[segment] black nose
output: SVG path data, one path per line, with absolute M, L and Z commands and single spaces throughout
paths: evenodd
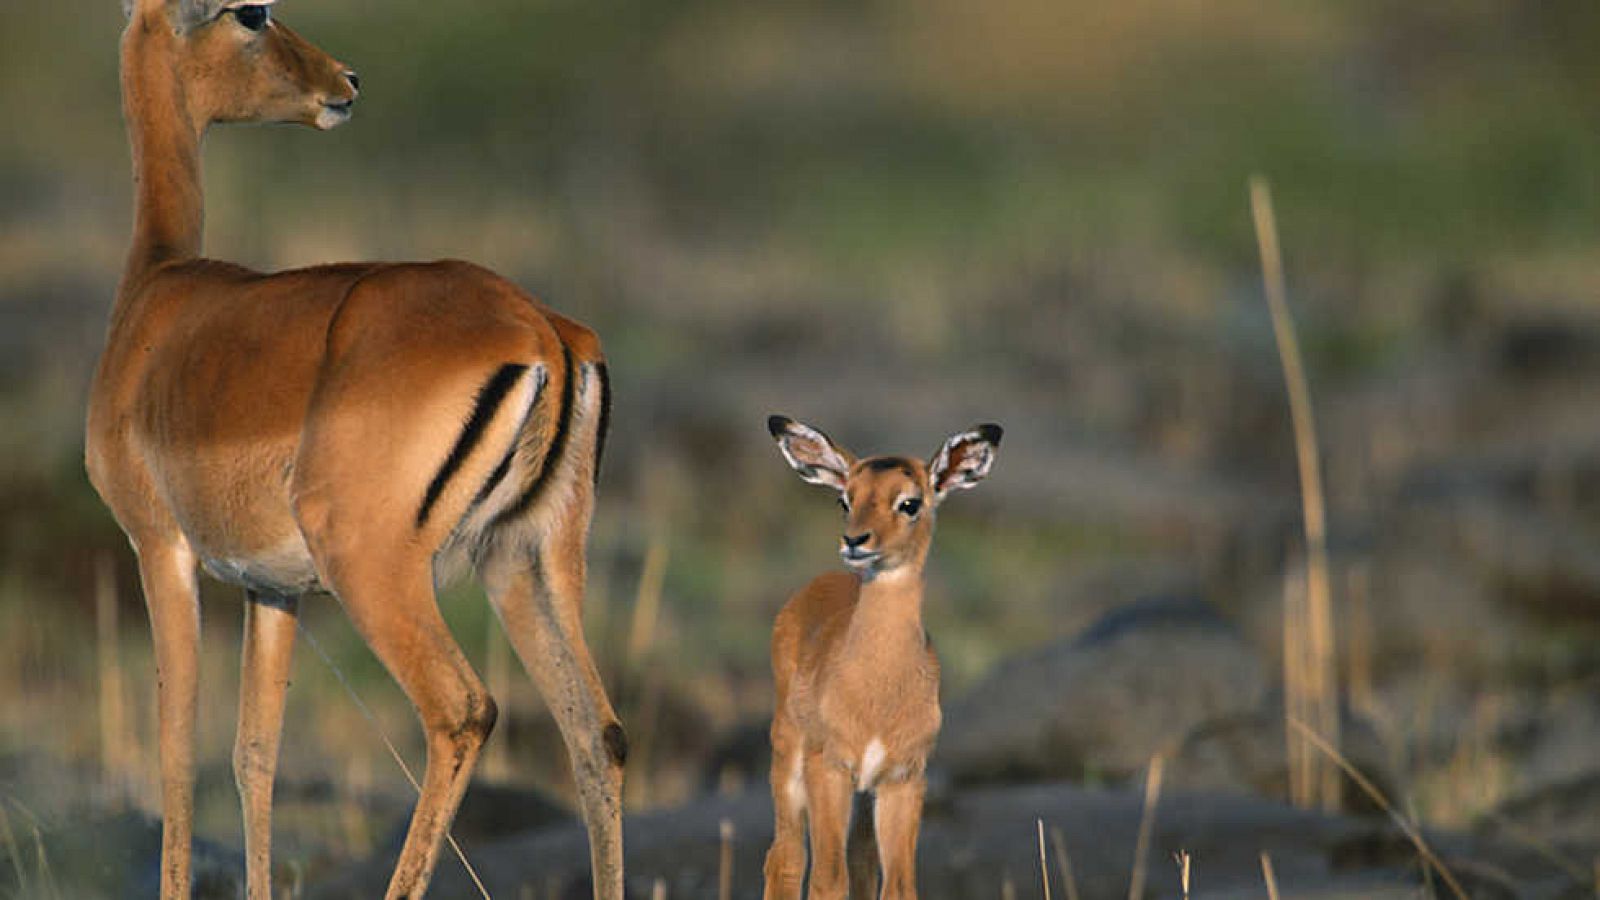
M 360 80 L 356 72 L 352 71 L 345 71 L 343 74 L 350 86 L 354 90 L 359 90 L 360 84 Z
M 844 535 L 842 539 L 846 549 L 855 549 L 860 547 L 870 539 L 872 533 L 868 532 L 856 536 Z

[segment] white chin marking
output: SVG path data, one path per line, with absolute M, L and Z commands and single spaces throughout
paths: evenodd
M 874 786 L 886 755 L 886 749 L 879 739 L 875 738 L 868 743 L 863 753 L 859 770 L 857 782 L 857 790 L 869 790 Z
M 344 123 L 349 120 L 351 113 L 347 110 L 338 110 L 325 106 L 319 111 L 315 123 L 316 127 L 321 130 L 329 130 Z

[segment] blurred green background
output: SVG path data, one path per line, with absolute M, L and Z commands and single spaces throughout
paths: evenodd
M 1075 633 L 1108 607 L 1151 593 L 1195 594 L 1221 607 L 1272 659 L 1284 574 L 1298 552 L 1298 489 L 1287 409 L 1259 278 L 1245 189 L 1252 172 L 1271 180 L 1320 424 L 1334 530 L 1336 600 L 1367 584 L 1365 705 L 1384 720 L 1423 817 L 1458 826 L 1552 774 L 1523 767 L 1514 724 L 1563 717 L 1574 694 L 1590 709 L 1600 665 L 1600 579 L 1592 550 L 1600 533 L 1600 302 L 1600 7 L 1588 0 L 1395 3 L 1376 0 L 868 0 L 756 4 L 726 0 L 482 0 L 467 5 L 398 0 L 283 0 L 275 14 L 362 74 L 354 121 L 329 135 L 293 128 L 215 128 L 206 143 L 207 253 L 269 270 L 352 258 L 468 258 L 500 271 L 601 332 L 613 363 L 616 424 L 594 529 L 591 633 L 642 750 L 630 801 L 639 809 L 694 797 L 719 738 L 767 715 L 766 630 L 786 593 L 834 561 L 832 500 L 794 480 L 763 433 L 765 414 L 784 411 L 863 452 L 932 452 L 950 431 L 986 419 L 1008 427 L 992 481 L 949 504 L 933 556 L 928 617 L 954 694 L 1011 654 Z M 10 798 L 46 822 L 106 803 L 88 788 L 41 799 L 21 774 L 41 758 L 70 771 L 101 772 L 106 653 L 92 641 L 97 567 L 111 567 L 136 798 L 151 803 L 148 639 L 126 545 L 81 474 L 81 409 L 130 228 L 130 176 L 116 84 L 117 4 L 69 0 L 0 5 L 0 743 Z M 302 646 L 282 772 L 404 788 L 326 667 Z M 203 761 L 227 771 L 239 597 L 208 587 Z M 566 791 L 557 751 L 532 690 L 518 677 L 503 705 L 497 776 Z M 311 603 L 306 620 L 404 747 L 419 748 L 406 708 L 329 601 Z M 462 588 L 445 605 L 473 659 L 500 666 L 484 607 Z M 235 842 L 231 790 L 206 793 L 220 839 Z M 322 823 L 303 835 L 361 853 L 364 839 Z M 1460 722 L 1491 719 L 1464 757 Z M 1438 734 L 1420 732 L 1418 706 L 1439 711 Z

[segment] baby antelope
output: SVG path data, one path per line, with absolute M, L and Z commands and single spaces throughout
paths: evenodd
M 1003 433 L 999 425 L 983 424 L 949 438 L 930 462 L 894 455 L 858 460 L 819 431 L 782 416 L 772 416 L 767 425 L 787 461 L 805 481 L 837 490 L 845 514 L 840 554 L 849 571 L 822 574 L 793 596 L 777 616 L 771 645 L 777 701 L 771 729 L 775 838 L 765 860 L 765 898 L 799 898 L 806 865 L 804 829 L 809 819 L 811 860 L 810 898 L 845 898 L 867 899 L 881 890 L 881 898 L 915 898 L 915 851 L 926 785 L 925 766 L 942 722 L 938 696 L 939 664 L 922 623 L 923 571 L 933 531 L 935 510 L 951 491 L 973 487 L 989 473 Z M 852 802 L 857 791 L 874 795 L 851 826 Z

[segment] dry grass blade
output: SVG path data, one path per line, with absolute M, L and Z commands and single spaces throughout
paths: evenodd
M 1071 863 L 1070 856 L 1067 852 L 1063 835 L 1059 827 L 1052 826 L 1050 830 L 1052 844 L 1055 852 L 1067 900 L 1080 900 L 1080 897 Z
M 1190 900 L 1191 872 L 1192 857 L 1187 850 L 1180 850 L 1176 857 L 1176 861 L 1179 867 L 1181 893 L 1183 900 Z
M 1501 815 L 1490 812 L 1484 819 L 1493 824 L 1497 831 L 1544 859 L 1571 878 L 1576 885 L 1589 884 L 1591 875 L 1583 869 L 1581 864 L 1563 855 L 1556 847 Z M 1593 886 L 1600 897 L 1600 860 L 1596 860 Z
M 719 900 L 731 900 L 732 894 L 733 868 L 733 843 L 735 831 L 732 821 L 724 817 L 719 824 L 720 843 L 719 874 Z
M 95 562 L 95 596 L 97 631 L 96 652 L 99 686 L 99 717 L 100 721 L 102 774 L 106 784 L 112 788 L 116 802 L 123 802 L 128 768 L 128 749 L 133 742 L 128 732 L 123 672 L 118 645 L 119 622 L 113 562 L 108 555 L 100 555 Z
M 1048 867 L 1044 825 L 1041 818 L 1036 818 L 1038 851 L 1039 855 L 1042 888 L 1044 900 L 1051 900 L 1051 891 Z
M 5 804 L 0 803 L 0 839 L 4 842 L 7 852 L 11 859 L 16 872 L 19 891 L 19 896 L 25 897 L 34 895 L 28 876 L 27 867 L 24 862 Z
M 1461 900 L 1467 900 L 1468 895 L 1449 869 L 1433 851 L 1417 827 L 1394 808 L 1385 795 L 1335 748 L 1314 731 L 1300 721 L 1291 721 L 1291 725 L 1349 776 L 1371 800 L 1380 807 L 1403 832 L 1430 867 L 1439 874 L 1454 895 Z
M 1128 900 L 1139 900 L 1143 896 L 1146 879 L 1148 849 L 1154 824 L 1155 811 L 1160 796 L 1164 767 L 1164 758 L 1159 755 L 1152 757 L 1147 774 L 1142 811 L 1136 844 L 1134 866 L 1129 888 Z
M 306 626 L 303 617 L 297 620 L 297 628 L 317 654 L 333 673 L 342 687 L 373 731 L 380 739 L 414 790 L 421 795 L 421 786 L 394 744 L 383 730 L 371 708 L 363 701 L 344 673 L 334 662 Z M 452 833 L 446 830 L 446 840 L 484 900 L 491 900 L 491 896 Z
M 1002 900 L 1016 900 L 1016 892 L 1014 883 L 1008 874 L 1002 879 L 1001 890 L 1001 894 Z
M 1279 900 L 1279 894 L 1277 882 L 1270 854 L 1263 852 L 1260 855 L 1260 862 L 1269 900 Z
M 631 625 L 627 656 L 629 666 L 635 673 L 639 670 L 653 645 L 658 621 L 663 586 L 668 560 L 667 542 L 658 538 L 651 541 L 647 549 L 638 587 L 633 618 Z
M 504 782 L 511 777 L 512 765 L 508 736 L 512 730 L 510 719 L 513 706 L 511 699 L 513 681 L 510 644 L 504 636 L 498 616 L 486 616 L 485 639 L 485 674 L 490 696 L 495 698 L 498 710 L 497 728 L 486 746 L 480 770 L 487 780 Z
M 1273 321 L 1274 333 L 1287 387 L 1300 477 L 1307 559 L 1306 606 L 1306 650 L 1310 658 L 1305 688 L 1312 719 L 1336 748 L 1340 744 L 1336 662 L 1327 553 L 1325 503 L 1315 425 L 1309 389 L 1292 316 L 1288 307 L 1281 250 L 1269 186 L 1261 176 L 1253 176 L 1249 184 L 1251 205 L 1261 259 L 1264 287 Z M 1312 795 L 1294 798 L 1304 806 L 1318 801 L 1323 809 L 1336 809 L 1339 804 L 1339 778 L 1332 766 L 1314 764 L 1302 783 L 1311 786 Z
M 41 897 L 57 900 L 63 896 L 56 883 L 49 861 L 41 830 L 35 825 L 33 831 L 36 852 L 37 866 L 41 888 Z
M 651 900 L 667 900 L 667 886 L 664 878 L 658 877 L 652 883 Z

